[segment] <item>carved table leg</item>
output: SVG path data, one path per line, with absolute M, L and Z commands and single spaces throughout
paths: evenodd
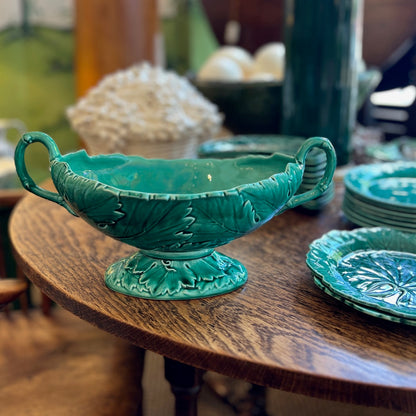
M 267 388 L 262 386 L 248 383 L 247 382 L 221 375 L 213 372 L 208 372 L 204 381 L 206 385 L 218 399 L 222 400 L 227 406 L 229 406 L 234 414 L 240 416 L 268 416 L 266 409 L 267 406 L 266 397 Z
M 138 347 L 135 348 L 137 348 L 138 370 L 138 377 L 139 389 L 137 398 L 138 408 L 137 406 L 136 416 L 143 416 L 143 400 L 144 396 L 143 385 L 142 385 L 144 369 L 145 362 L 145 358 L 146 350 Z
M 252 404 L 251 405 L 250 415 L 257 416 L 268 416 L 266 409 L 266 388 L 259 385 L 253 384 L 249 392 L 249 396 L 251 399 Z
M 203 371 L 167 358 L 165 358 L 165 376 L 171 387 L 171 389 L 175 397 L 175 416 L 197 416 L 197 400 L 202 384 L 202 379 Z

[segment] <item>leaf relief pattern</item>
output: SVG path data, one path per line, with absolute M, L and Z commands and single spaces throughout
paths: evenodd
M 60 162 L 54 162 L 51 168 L 53 177 L 61 179 L 58 181 L 54 181 L 57 189 L 59 193 L 70 206 L 76 211 L 79 216 L 83 218 L 89 223 L 96 226 L 100 229 L 104 229 L 115 224 L 125 215 L 121 209 L 121 204 L 119 200 L 119 194 L 109 187 L 103 184 L 96 182 L 75 174 L 71 171 L 66 163 Z
M 139 248 L 147 250 L 170 251 L 181 252 L 206 248 L 213 248 L 227 243 L 256 229 L 283 208 L 285 203 L 294 192 L 296 178 L 288 181 L 286 174 L 281 176 L 277 175 L 253 185 L 248 184 L 228 191 L 196 196 L 192 198 L 178 198 L 173 195 L 129 193 L 72 172 L 67 163 L 57 162 L 52 165 L 53 178 L 59 178 L 56 182 L 59 193 L 74 210 L 89 223 L 112 237 Z M 86 171 L 89 177 L 91 173 Z
M 340 261 L 338 267 L 338 271 L 344 279 L 348 281 L 351 285 L 359 291 L 367 296 L 384 301 L 390 304 L 407 307 L 416 308 L 416 255 L 409 253 L 404 253 L 392 251 L 378 250 L 367 250 L 353 253 Z
M 384 250 L 405 252 L 416 253 L 416 240 L 413 234 L 404 233 L 399 231 L 380 227 L 359 229 L 349 231 L 333 230 L 325 234 L 320 238 L 312 242 L 306 260 L 307 264 L 314 272 L 322 277 L 326 276 L 336 269 L 340 260 L 344 257 L 353 252 L 361 250 Z
M 211 296 L 231 291 L 245 283 L 247 276 L 247 272 L 239 262 L 221 254 L 214 252 L 208 256 L 190 260 L 158 259 L 146 256 L 139 252 L 110 266 L 106 273 L 106 284 L 115 290 L 134 296 L 157 299 L 178 299 L 197 298 L 203 296 Z
M 273 216 L 285 209 L 285 206 L 288 201 L 295 193 L 300 185 L 300 181 L 298 179 L 299 173 L 290 163 L 287 168 L 287 175 L 275 175 L 266 180 L 254 184 L 250 184 L 244 187 L 242 194 L 251 200 L 256 211 L 262 224 Z
M 259 225 L 259 218 L 255 210 L 251 201 L 246 199 L 241 193 L 234 191 L 222 196 L 210 196 L 206 198 L 200 198 L 192 201 L 192 214 L 197 220 L 189 226 L 189 231 L 193 233 L 192 246 L 196 245 L 200 248 L 205 247 L 216 247 L 248 233 Z
M 123 209 L 126 213 L 125 217 L 119 222 L 117 229 L 117 237 L 127 243 L 143 249 L 157 249 L 180 250 L 183 244 L 187 241 L 192 238 L 193 234 L 188 228 L 195 222 L 195 218 L 192 214 L 191 201 L 175 201 L 159 199 L 151 199 L 145 200 L 124 195 L 123 198 Z

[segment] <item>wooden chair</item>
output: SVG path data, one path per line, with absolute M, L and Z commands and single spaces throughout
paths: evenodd
M 3 311 L 0 315 L 0 399 L 2 415 L 49 416 L 75 415 L 80 416 L 136 416 L 142 414 L 141 407 L 142 397 L 141 380 L 143 369 L 144 351 L 125 342 L 92 326 L 59 307 L 51 306 L 51 302 L 44 296 L 38 307 L 28 308 L 24 299 L 27 295 L 27 283 L 22 279 L 0 279 L 0 307 Z M 19 297 L 24 300 L 20 309 L 5 306 Z

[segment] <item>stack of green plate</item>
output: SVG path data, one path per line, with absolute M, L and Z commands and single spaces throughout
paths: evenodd
M 317 184 L 324 173 L 326 164 L 326 158 L 323 152 L 316 151 L 316 153 L 307 158 L 302 182 L 297 192 L 299 194 L 307 191 L 313 188 Z M 332 181 L 329 187 L 322 195 L 315 199 L 307 202 L 302 205 L 303 208 L 313 210 L 317 210 L 321 209 L 333 199 L 335 192 L 334 182 Z
M 416 325 L 416 240 L 413 234 L 402 232 L 388 228 L 378 227 L 371 228 L 361 228 L 350 231 L 333 230 L 313 242 L 307 255 L 306 263 L 312 272 L 316 285 L 326 293 L 357 310 L 373 316 L 395 322 Z
M 343 203 L 343 211 L 346 217 L 354 224 L 365 227 L 384 226 L 407 232 L 416 233 L 416 162 L 393 162 L 358 166 L 350 170 L 344 177 L 345 191 Z
M 262 155 L 269 155 L 275 153 L 282 153 L 288 155 L 294 155 L 306 139 L 301 137 L 278 135 L 240 135 L 218 140 L 213 140 L 203 143 L 198 150 L 198 156 L 202 158 L 230 158 L 242 156 L 249 154 Z M 318 149 L 312 149 L 307 156 L 302 184 L 297 193 L 302 193 L 313 188 L 323 175 L 325 170 L 326 162 L 326 157 L 324 152 Z M 327 190 L 319 197 L 302 205 L 302 207 L 311 210 L 320 210 L 332 200 L 334 196 L 334 183 L 332 182 Z

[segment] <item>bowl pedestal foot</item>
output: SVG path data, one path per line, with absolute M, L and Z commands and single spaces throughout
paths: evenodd
M 201 298 L 224 294 L 232 291 L 243 285 L 247 280 L 247 272 L 244 266 L 236 260 L 213 250 L 203 250 L 186 253 L 157 252 L 144 250 L 140 251 L 111 265 L 107 270 L 105 276 L 106 285 L 113 290 L 128 295 L 143 298 L 159 300 L 181 300 Z

